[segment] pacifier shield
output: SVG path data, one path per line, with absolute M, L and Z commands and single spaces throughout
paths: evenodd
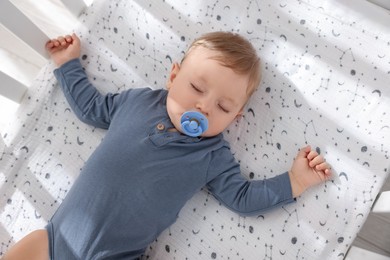
M 208 121 L 206 117 L 202 113 L 195 111 L 188 111 L 184 113 L 183 114 L 181 118 L 181 124 L 183 133 L 189 136 L 194 137 L 200 136 L 203 133 L 208 129 Z

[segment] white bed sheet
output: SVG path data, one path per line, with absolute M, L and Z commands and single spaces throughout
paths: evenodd
M 220 205 L 205 189 L 196 194 L 181 211 L 177 222 L 163 233 L 147 250 L 145 259 L 343 259 L 368 214 L 375 198 L 389 172 L 390 126 L 390 91 L 387 85 L 390 81 L 390 46 L 389 13 L 365 1 L 331 1 L 270 1 L 188 1 L 168 0 L 151 1 L 105 1 L 97 0 L 81 17 L 81 24 L 75 30 L 82 38 L 82 62 L 92 82 L 103 92 L 116 92 L 129 88 L 150 86 L 154 88 L 163 88 L 173 60 L 178 62 L 190 42 L 203 33 L 216 30 L 238 31 L 253 43 L 262 58 L 263 76 L 261 86 L 250 101 L 240 122 L 234 123 L 225 133 L 237 158 L 241 163 L 243 174 L 252 179 L 269 178 L 288 169 L 298 149 L 308 144 L 323 154 L 334 169 L 334 179 L 309 190 L 294 203 L 265 213 L 256 217 L 241 217 Z M 43 228 L 58 207 L 77 176 L 85 161 L 104 136 L 105 131 L 88 126 L 78 121 L 71 111 L 53 76 L 53 66 L 50 62 L 37 77 L 22 103 L 15 119 L 2 136 L 0 146 L 0 253 L 4 253 L 11 245 L 32 230 Z

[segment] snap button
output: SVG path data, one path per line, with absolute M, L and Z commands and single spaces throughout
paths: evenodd
M 160 123 L 157 125 L 157 129 L 160 131 L 164 130 L 165 128 L 164 124 Z

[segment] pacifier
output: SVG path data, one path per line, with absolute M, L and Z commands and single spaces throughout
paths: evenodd
M 184 113 L 183 114 L 181 118 L 181 125 L 183 133 L 189 136 L 194 137 L 200 136 L 203 133 L 208 129 L 208 121 L 206 117 L 202 113 L 194 111 L 188 111 Z

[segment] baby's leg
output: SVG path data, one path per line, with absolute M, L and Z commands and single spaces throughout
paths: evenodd
M 38 230 L 33 232 L 26 236 L 15 244 L 5 255 L 2 259 L 3 260 L 48 260 L 49 258 L 48 235 L 46 230 Z

